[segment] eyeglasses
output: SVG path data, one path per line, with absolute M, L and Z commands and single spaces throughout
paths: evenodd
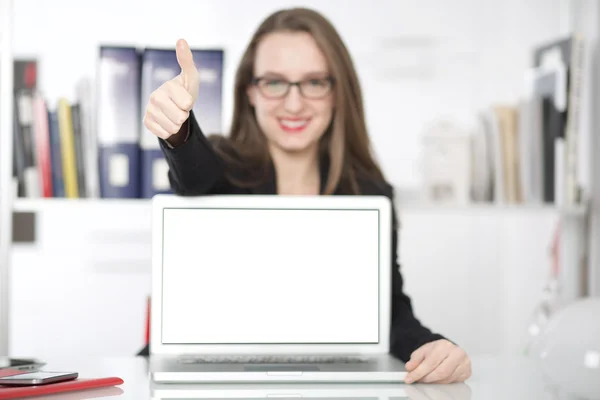
M 253 79 L 253 84 L 257 86 L 262 95 L 271 99 L 279 99 L 286 96 L 292 86 L 297 86 L 302 96 L 311 99 L 320 99 L 327 95 L 332 89 L 334 81 L 332 77 L 318 78 L 312 78 L 301 81 L 294 82 L 290 82 L 283 79 L 275 78 L 258 77 Z

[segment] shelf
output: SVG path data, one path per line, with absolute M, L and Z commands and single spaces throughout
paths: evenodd
M 46 211 L 56 209 L 63 209 L 67 207 L 85 207 L 94 208 L 101 207 L 116 208 L 145 207 L 151 207 L 151 199 L 109 199 L 89 198 L 75 199 L 53 198 L 41 198 L 35 199 L 23 198 L 19 198 L 13 200 L 13 211 L 26 211 L 35 212 Z
M 577 216 L 584 217 L 587 213 L 587 208 L 582 205 L 567 207 L 558 206 L 551 204 L 504 204 L 482 203 L 460 204 L 439 204 L 423 202 L 406 202 L 398 201 L 397 205 L 400 210 L 421 211 L 427 212 L 431 211 L 489 213 L 513 213 L 517 212 L 522 213 L 554 213 L 566 216 Z
M 503 213 L 519 213 L 532 214 L 541 213 L 545 214 L 550 213 L 572 217 L 585 217 L 588 209 L 583 205 L 571 207 L 560 207 L 550 204 L 499 204 L 487 203 L 455 204 L 438 204 L 419 201 L 396 201 L 396 206 L 399 211 L 465 213 L 488 213 L 492 214 Z M 41 199 L 18 198 L 13 201 L 13 211 L 31 211 L 36 212 L 59 209 L 63 210 L 66 207 L 88 207 L 92 208 L 101 207 L 118 208 L 141 207 L 151 207 L 151 199 L 71 199 L 57 198 Z
M 587 204 L 580 204 L 572 206 L 559 206 L 549 203 L 506 203 L 484 202 L 473 202 L 464 204 L 436 203 L 423 199 L 419 191 L 414 189 L 405 189 L 398 187 L 394 188 L 396 203 L 395 203 L 399 210 L 412 211 L 460 213 L 466 212 L 471 213 L 526 213 L 530 214 L 541 213 L 545 214 L 552 213 L 559 215 L 579 217 L 583 217 L 587 215 Z

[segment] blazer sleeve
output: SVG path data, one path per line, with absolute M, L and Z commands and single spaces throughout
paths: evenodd
M 188 136 L 186 141 L 178 146 L 173 148 L 162 139 L 158 139 L 169 168 L 168 175 L 171 187 L 176 194 L 190 196 L 212 194 L 218 191 L 227 191 L 223 189 L 227 184 L 225 177 L 225 167 L 223 161 L 202 131 L 192 111 L 188 119 Z
M 412 352 L 424 344 L 439 339 L 445 339 L 442 335 L 433 332 L 428 328 L 422 325 L 420 321 L 416 318 L 413 312 L 411 300 L 403 288 L 404 284 L 398 261 L 398 222 L 395 208 L 392 206 L 393 221 L 392 226 L 392 300 L 391 308 L 392 312 L 391 320 L 390 341 L 390 353 L 406 363 L 410 358 Z

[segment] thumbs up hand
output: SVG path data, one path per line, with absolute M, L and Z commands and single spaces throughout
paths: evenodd
M 199 82 L 199 74 L 194 64 L 192 53 L 186 41 L 182 39 L 177 42 L 176 49 L 177 59 L 181 70 L 180 74 L 163 84 L 151 94 L 149 102 L 147 106 L 143 122 L 145 127 L 155 135 L 165 140 L 179 132 L 185 121 L 189 118 L 189 114 L 198 96 Z

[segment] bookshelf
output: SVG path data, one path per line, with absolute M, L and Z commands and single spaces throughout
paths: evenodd
M 77 245 L 87 249 L 84 237 L 100 245 L 99 261 L 91 261 L 80 248 L 75 253 L 83 262 L 70 257 L 65 266 L 56 266 L 64 272 L 76 272 L 73 279 L 93 279 L 120 288 L 117 296 L 122 296 L 125 311 L 120 311 L 115 300 L 114 309 L 126 316 L 119 317 L 126 329 L 139 330 L 140 340 L 143 332 L 143 298 L 149 278 L 149 260 L 145 255 L 149 233 L 146 217 L 150 215 L 150 199 L 110 199 L 88 198 L 75 199 L 13 198 L 11 178 L 12 154 L 9 150 L 12 146 L 12 63 L 10 38 L 12 1 L 0 0 L 3 8 L 2 19 L 2 78 L 0 105 L 0 260 L 2 266 L 0 304 L 2 311 L 0 323 L 1 355 L 6 353 L 9 346 L 7 331 L 9 296 L 8 290 L 10 250 L 15 255 L 13 259 L 21 268 L 14 275 L 19 291 L 15 303 L 26 304 L 24 292 L 33 288 L 24 284 L 27 275 L 36 273 L 35 266 L 43 256 L 56 261 L 57 254 L 48 250 L 52 246 L 59 246 L 62 251 L 70 251 L 51 237 L 53 228 L 60 229 L 65 216 L 72 215 L 79 220 L 65 222 L 69 230 L 62 231 Z M 482 250 L 494 252 L 493 241 L 499 240 L 507 251 L 521 243 L 530 240 L 533 256 L 520 246 L 521 253 L 511 254 L 509 261 L 489 266 L 490 273 L 499 274 L 505 268 L 510 271 L 511 279 L 519 276 L 519 269 L 532 268 L 522 286 L 541 290 L 540 276 L 544 277 L 546 249 L 555 222 L 563 221 L 562 264 L 578 264 L 586 251 L 581 244 L 590 241 L 586 226 L 594 210 L 591 205 L 559 206 L 551 204 L 505 204 L 475 203 L 460 205 L 441 205 L 422 202 L 412 193 L 407 193 L 397 204 L 402 218 L 406 217 L 410 228 L 419 230 L 419 234 L 414 236 L 408 231 L 402 235 L 408 235 L 407 243 L 425 254 L 431 246 L 439 246 L 445 238 L 453 235 L 453 223 L 459 232 L 466 228 L 471 239 L 476 240 L 479 232 L 486 240 Z M 39 226 L 40 243 L 36 246 L 29 244 L 11 244 L 9 240 L 12 212 L 33 213 Z M 562 2 L 562 33 L 568 33 L 573 23 L 570 14 L 576 12 L 569 2 Z M 428 259 L 414 250 L 407 250 L 409 260 L 430 266 L 442 259 Z M 123 352 L 132 350 L 135 342 L 133 335 L 124 335 L 127 346 L 113 348 Z M 43 276 L 67 292 L 68 285 L 55 279 L 49 271 L 43 271 Z M 100 285 L 90 283 L 87 287 L 95 296 L 106 296 Z M 422 243 L 417 240 L 427 240 L 427 229 L 437 232 L 432 238 L 437 243 Z M 580 288 L 575 282 L 582 277 L 576 274 L 569 277 L 569 286 Z M 469 247 L 462 244 L 463 261 L 469 263 Z M 18 348 L 24 350 L 28 340 L 35 341 L 32 337 L 19 339 Z M 111 240 L 122 241 L 122 248 L 106 244 Z M 570 299 L 578 296 L 577 289 L 568 292 Z M 443 228 L 436 227 L 436 221 L 451 224 Z M 493 257 L 481 257 L 485 262 L 494 263 Z M 52 294 L 42 287 L 37 287 L 40 293 Z M 444 251 L 438 248 L 444 256 L 455 250 Z M 476 271 L 476 265 L 469 265 L 470 272 Z M 85 54 L 91 54 L 88 40 Z M 58 84 L 54 83 L 54 92 L 58 93 Z M 416 294 L 422 289 L 412 287 Z M 97 307 L 92 301 L 86 306 Z M 11 336 L 23 333 L 15 330 Z M 127 252 L 132 254 L 130 258 L 124 257 Z M 122 263 L 115 260 L 119 257 L 123 257 Z M 129 293 L 124 286 L 126 282 L 129 286 Z M 483 272 L 479 272 L 478 278 L 483 278 Z M 131 42 L 142 41 L 134 37 Z M 481 271 L 489 267 L 482 264 Z M 423 292 L 419 296 L 426 297 L 427 293 Z M 84 290 L 76 293 L 85 295 Z

